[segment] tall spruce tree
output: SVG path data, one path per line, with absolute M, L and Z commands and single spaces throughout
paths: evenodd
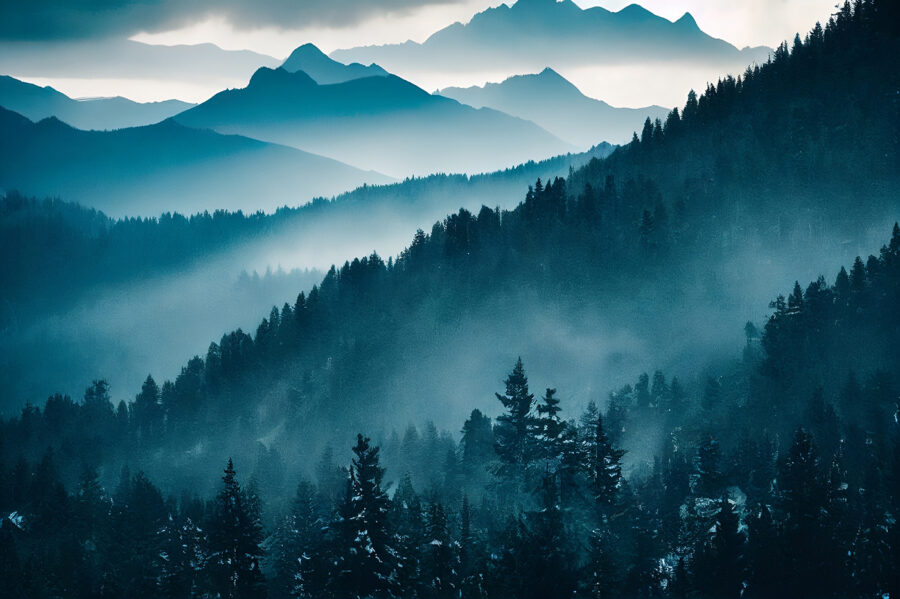
M 526 484 L 526 470 L 532 462 L 538 448 L 537 442 L 538 422 L 534 412 L 535 403 L 534 395 L 529 392 L 528 380 L 520 357 L 505 380 L 505 394 L 495 394 L 506 411 L 497 418 L 494 429 L 495 441 L 495 449 L 500 461 L 499 474 L 503 482 L 519 488 Z
M 389 514 L 391 502 L 382 484 L 384 471 L 379 462 L 379 448 L 371 445 L 370 439 L 360 434 L 353 449 L 354 457 L 351 464 L 347 494 L 340 510 L 343 530 L 341 537 L 341 546 L 337 547 L 339 570 L 333 574 L 337 595 L 348 597 L 383 599 L 398 596 L 397 554 L 392 544 L 393 539 L 389 526 Z
M 265 579 L 260 568 L 260 561 L 264 554 L 261 546 L 263 535 L 258 502 L 249 497 L 237 481 L 233 461 L 229 459 L 222 478 L 223 486 L 218 494 L 207 526 L 209 550 L 206 567 L 209 590 L 212 596 L 222 599 L 257 599 L 266 597 Z

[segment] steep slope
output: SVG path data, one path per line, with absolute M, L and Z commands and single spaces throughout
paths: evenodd
M 602 140 L 615 144 L 627 143 L 631 139 L 633 132 L 640 130 L 646 118 L 664 118 L 668 112 L 665 108 L 654 106 L 634 109 L 613 107 L 602 101 L 587 97 L 568 81 L 549 67 L 537 74 L 513 76 L 500 83 L 489 83 L 481 87 L 475 86 L 467 88 L 445 88 L 436 93 L 477 108 L 488 107 L 534 122 L 555 135 L 578 146 L 589 147 Z
M 535 381 L 565 381 L 576 410 L 590 399 L 605 401 L 605 390 L 634 381 L 634 374 L 655 369 L 704 375 L 702 365 L 734 360 L 744 339 L 733 323 L 761 320 L 761 306 L 794 280 L 810 280 L 857 255 L 876 251 L 900 210 L 894 105 L 883 100 L 896 90 L 897 21 L 881 17 L 877 0 L 854 12 L 849 6 L 823 31 L 818 29 L 738 84 L 724 84 L 688 101 L 684 117 L 675 112 L 664 130 L 651 127 L 639 142 L 562 179 L 535 183 L 515 210 L 461 210 L 417 234 L 395 260 L 371 254 L 332 269 L 312 291 L 268 313 L 252 335 L 237 329 L 210 346 L 204 358 L 191 359 L 168 389 L 165 404 L 183 424 L 167 439 L 180 457 L 179 469 L 227 454 L 252 459 L 257 439 L 291 459 L 300 459 L 321 441 L 344 438 L 349 430 L 384 430 L 410 419 L 459 423 L 473 407 L 486 410 L 497 401 L 483 390 L 497 387 L 496 364 L 525 360 Z M 835 171 L 841 154 L 822 159 L 836 141 L 858 131 L 868 143 L 853 149 L 850 163 Z M 790 147 L 792 152 L 761 151 L 745 171 L 735 165 L 760 136 L 769 141 L 762 149 Z M 145 471 L 173 477 L 173 463 L 146 454 Z M 810 119 L 833 102 L 847 107 Z M 849 84 L 835 89 L 836 78 Z
M 153 218 L 112 220 L 101 213 L 58 200 L 31 201 L 10 193 L 0 204 L 0 330 L 5 331 L 0 343 L 0 416 L 59 389 L 80 389 L 103 371 L 116 390 L 137 387 L 150 370 L 158 375 L 176 375 L 183 360 L 194 352 L 205 351 L 213 332 L 255 320 L 259 305 L 243 301 L 247 294 L 233 293 L 221 299 L 222 288 L 233 283 L 242 271 L 319 268 L 323 271 L 346 256 L 377 251 L 388 256 L 399 251 L 418 227 L 433 221 L 460 204 L 475 211 L 483 203 L 504 207 L 515 206 L 528 182 L 562 176 L 592 159 L 606 157 L 613 149 L 605 144 L 583 154 L 567 155 L 479 176 L 437 175 L 385 185 L 368 185 L 335 197 L 267 214 L 222 211 L 185 216 L 174 214 Z M 101 315 L 129 311 L 139 303 L 146 318 L 137 323 L 126 317 L 106 318 Z M 58 351 L 60 347 L 75 347 L 91 338 L 95 351 L 74 354 Z M 158 321 L 151 314 L 167 322 L 190 323 L 167 329 L 164 340 L 158 333 Z M 202 299 L 205 294 L 219 299 L 212 315 Z M 294 300 L 300 284 L 281 298 Z M 271 294 L 267 300 L 273 302 L 282 294 Z M 202 324 L 219 326 L 204 331 Z
M 178 210 L 185 212 L 220 209 L 271 210 L 286 203 L 297 203 L 298 199 L 338 193 L 365 183 L 384 183 L 390 179 L 376 173 L 361 171 L 336 161 L 293 149 L 244 138 L 188 128 L 169 120 L 153 125 L 106 132 L 77 130 L 52 117 L 35 123 L 16 113 L 0 108 L 0 188 L 17 189 L 28 194 L 58 196 L 100 209 L 111 215 L 156 215 L 162 212 Z
M 373 64 L 366 66 L 356 63 L 346 65 L 331 59 L 314 45 L 308 43 L 296 48 L 280 67 L 291 73 L 303 71 L 320 84 L 326 84 L 341 83 L 352 80 L 375 76 L 388 76 L 387 72 L 377 65 Z
M 54 117 L 76 128 L 87 130 L 108 130 L 147 125 L 160 122 L 193 106 L 192 104 L 175 100 L 146 103 L 137 103 L 122 97 L 75 100 L 50 87 L 40 87 L 6 76 L 0 76 L 0 106 L 20 114 L 35 122 L 50 117 Z
M 221 92 L 206 102 L 175 117 L 178 122 L 191 127 L 208 128 L 224 133 L 234 133 L 291 146 L 399 177 L 437 172 L 487 172 L 530 160 L 568 152 L 572 147 L 534 124 L 490 109 L 477 110 L 450 99 L 432 95 L 396 76 L 363 78 L 332 85 L 318 85 L 307 73 L 261 68 L 253 76 L 246 88 Z
M 271 319 L 264 320 L 253 338 L 240 330 L 224 337 L 184 382 L 206 377 L 207 407 L 232 421 L 245 417 L 253 421 L 251 439 L 279 433 L 288 448 L 308 432 L 327 437 L 331 432 L 312 423 L 328 423 L 342 431 L 351 423 L 372 428 L 426 414 L 442 422 L 460 420 L 473 405 L 460 406 L 459 397 L 490 399 L 478 390 L 491 387 L 496 377 L 482 365 L 513 361 L 521 353 L 538 380 L 570 380 L 569 393 L 585 401 L 601 390 L 632 380 L 626 373 L 657 368 L 678 372 L 723 359 L 721 347 L 738 347 L 741 334 L 726 324 L 760 319 L 760 306 L 795 279 L 809 280 L 854 257 L 876 251 L 900 210 L 896 133 L 891 116 L 897 107 L 882 100 L 896 90 L 897 76 L 892 60 L 899 46 L 894 22 L 879 17 L 877 1 L 855 16 L 849 7 L 824 30 L 817 28 L 791 51 L 782 46 L 771 63 L 751 72 L 748 79 L 715 86 L 667 119 L 666 129 L 650 127 L 640 141 L 551 184 L 536 184 L 514 211 L 458 212 L 417 235 L 398 260 L 387 263 L 373 254 L 332 270 L 317 289 Z M 867 144 L 838 143 L 854 134 L 863 134 Z M 848 86 L 835 89 L 834 80 L 846 81 Z

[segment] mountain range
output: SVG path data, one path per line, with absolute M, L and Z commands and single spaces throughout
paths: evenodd
M 0 72 L 14 77 L 45 80 L 60 79 L 67 82 L 89 79 L 113 83 L 112 88 L 117 90 L 140 81 L 152 96 L 154 88 L 163 90 L 164 98 L 176 97 L 196 101 L 206 99 L 218 90 L 239 84 L 244 81 L 260 66 L 276 67 L 281 61 L 274 57 L 246 50 L 225 50 L 211 43 L 168 45 L 150 44 L 121 39 L 101 39 L 97 40 L 29 42 L 0 41 Z
M 486 65 L 528 72 L 550 65 L 628 64 L 637 60 L 668 63 L 690 61 L 715 64 L 730 63 L 737 59 L 744 64 L 767 58 L 769 48 L 747 48 L 740 50 L 724 41 L 702 32 L 689 12 L 673 23 L 633 3 L 615 13 L 600 7 L 583 9 L 570 0 L 520 0 L 511 5 L 503 4 L 476 14 L 467 24 L 455 23 L 438 31 L 421 43 L 409 41 L 399 44 L 359 47 L 334 51 L 331 56 L 339 61 L 376 62 L 394 73 L 425 66 L 432 69 L 481 70 Z
M 323 85 L 337 83 L 374 76 L 381 76 L 385 77 L 390 74 L 376 64 L 365 66 L 358 63 L 344 64 L 330 58 L 317 47 L 309 42 L 295 49 L 287 59 L 282 63 L 281 68 L 291 73 L 303 71 L 318 83 Z
M 13 189 L 40 196 L 57 196 L 102 210 L 110 215 L 155 215 L 168 211 L 191 212 L 220 209 L 272 210 L 283 204 L 301 204 L 316 196 L 331 195 L 367 183 L 387 183 L 389 178 L 374 172 L 365 172 L 333 160 L 298 150 L 243 137 L 193 129 L 181 125 L 170 119 L 153 125 L 108 131 L 83 131 L 72 127 L 53 117 L 34 123 L 20 114 L 0 108 L 0 188 Z
M 669 107 L 680 103 L 690 89 L 703 90 L 708 82 L 726 73 L 736 75 L 743 72 L 748 64 L 765 62 L 772 52 L 768 47 L 739 48 L 704 33 L 689 13 L 672 22 L 634 4 L 615 12 L 599 7 L 583 9 L 570 0 L 520 0 L 481 11 L 465 23 L 457 22 L 436 32 L 421 43 L 414 41 L 376 46 L 363 46 L 333 51 L 331 57 L 340 61 L 372 62 L 427 89 L 480 85 L 487 81 L 500 81 L 514 74 L 536 73 L 547 67 L 554 69 L 591 97 L 601 98 L 615 106 L 641 107 L 655 104 Z
M 513 76 L 500 83 L 489 83 L 481 87 L 458 88 L 452 87 L 439 90 L 439 94 L 477 108 L 488 107 L 534 122 L 555 135 L 580 147 L 590 147 L 601 139 L 616 144 L 629 142 L 634 132 L 640 130 L 646 117 L 664 119 L 669 111 L 659 106 L 650 106 L 642 108 L 616 108 L 602 101 L 587 97 L 574 85 L 552 69 L 547 68 L 537 74 Z
M 33 121 L 37 121 L 50 117 L 55 117 L 76 128 L 88 130 L 109 130 L 153 124 L 175 115 L 193 106 L 193 104 L 176 100 L 170 100 L 158 102 L 140 103 L 121 97 L 76 100 L 48 86 L 42 87 L 21 81 L 9 76 L 0 76 L 0 106 L 19 113 Z
M 475 109 L 448 98 L 433 95 L 394 75 L 366 77 L 322 86 L 302 70 L 292 73 L 282 68 L 272 69 L 262 67 L 255 73 L 246 88 L 223 91 L 207 101 L 174 117 L 181 124 L 283 144 L 398 177 L 439 172 L 486 172 L 535 159 L 568 152 L 574 147 L 532 123 L 491 109 Z

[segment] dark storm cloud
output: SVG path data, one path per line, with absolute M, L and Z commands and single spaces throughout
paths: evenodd
M 158 32 L 190 24 L 209 16 L 223 16 L 238 28 L 247 29 L 268 26 L 295 28 L 312 25 L 338 27 L 355 25 L 379 14 L 402 13 L 422 6 L 455 3 L 462 0 L 0 0 L 0 40 L 40 40 L 130 35 L 141 31 Z

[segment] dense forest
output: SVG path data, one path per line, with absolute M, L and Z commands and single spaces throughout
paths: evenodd
M 0 510 L 10 514 L 0 525 L 0 545 L 6 557 L 0 576 L 11 597 L 421 597 L 863 597 L 900 594 L 900 465 L 899 356 L 894 342 L 900 332 L 900 227 L 895 226 L 889 246 L 827 284 L 821 279 L 773 300 L 774 312 L 761 332 L 748 322 L 743 360 L 692 390 L 658 370 L 610 394 L 605 410 L 591 402 L 578 418 L 562 419 L 565 393 L 549 387 L 537 397 L 531 390 L 522 360 L 516 362 L 496 396 L 496 419 L 473 409 L 456 442 L 431 426 L 384 441 L 384 453 L 361 433 L 346 466 L 331 450 L 291 467 L 264 446 L 242 487 L 230 459 L 215 497 L 205 500 L 187 491 L 167 498 L 148 478 L 125 467 L 111 492 L 102 487 L 96 466 L 109 439 L 149 451 L 170 428 L 190 426 L 190 417 L 168 403 L 175 393 L 148 378 L 134 404 L 113 407 L 104 382 L 94 383 L 80 404 L 60 395 L 4 424 Z M 637 437 L 652 458 L 628 468 L 625 450 Z M 35 461 L 9 456 L 62 441 Z M 74 447 L 82 469 L 72 481 L 63 478 L 71 469 Z M 848 356 L 850 347 L 869 348 L 867 354 Z M 651 442 L 644 433 L 650 426 L 660 431 Z
M 87 288 L 142 277 L 205 260 L 218 252 L 282 234 L 303 235 L 325 214 L 338 219 L 363 210 L 372 221 L 387 215 L 432 219 L 464 203 L 478 204 L 494 197 L 499 205 L 514 204 L 522 187 L 537 177 L 562 176 L 593 158 L 607 156 L 613 147 L 602 143 L 588 152 L 555 157 L 541 162 L 531 162 L 501 171 L 477 175 L 432 175 L 389 185 L 361 187 L 330 199 L 316 198 L 295 208 L 285 206 L 271 214 L 218 211 L 186 215 L 170 212 L 157 217 L 111 219 L 101 212 L 57 199 L 36 200 L 12 191 L 0 197 L 0 252 L 8 258 L 7 267 L 0 271 L 1 300 L 8 310 L 0 326 L 8 327 L 12 318 L 27 318 L 18 305 L 27 301 L 29 312 L 74 300 L 71 293 L 62 298 L 52 290 L 64 287 L 78 294 Z
M 387 597 L 900 597 L 900 379 L 900 226 L 875 256 L 852 258 L 898 219 L 898 75 L 892 60 L 899 48 L 897 9 L 892 2 L 860 0 L 741 77 L 720 82 L 607 158 L 560 177 L 536 181 L 516 208 L 461 209 L 415 237 L 395 259 L 372 254 L 332 267 L 319 284 L 269 313 L 252 333 L 235 329 L 185 364 L 177 378 L 159 384 L 149 375 L 132 401 L 116 401 L 101 373 L 78 402 L 61 393 L 0 423 L 0 545 L 5 556 L 0 577 L 13 596 Z M 799 278 L 767 305 L 758 297 Z M 611 324 L 627 322 L 627 338 Z
M 284 207 L 271 214 L 220 211 L 190 215 L 167 213 L 155 218 L 111 219 L 99 212 L 55 199 L 37 200 L 11 192 L 0 198 L 0 253 L 5 259 L 0 274 L 0 351 L 0 414 L 12 415 L 26 403 L 58 390 L 84 387 L 94 376 L 112 377 L 118 388 L 138 385 L 148 370 L 172 377 L 187 357 L 203 349 L 210 338 L 228 327 L 247 326 L 274 301 L 294 300 L 299 289 L 309 289 L 319 278 L 278 277 L 279 269 L 323 272 L 336 260 L 358 252 L 397 252 L 421 222 L 429 222 L 462 205 L 476 208 L 486 201 L 505 208 L 519 202 L 522 188 L 538 177 L 564 175 L 594 157 L 609 155 L 612 146 L 601 144 L 586 153 L 567 155 L 482 175 L 434 175 L 385 186 L 366 186 L 328 200 L 320 198 L 296 208 Z M 274 292 L 262 303 L 238 276 L 242 271 L 263 271 L 271 265 Z M 154 331 L 139 327 L 131 316 L 116 316 L 127 305 L 162 324 L 166 330 L 181 329 L 178 339 L 147 339 Z M 99 349 L 94 354 L 60 350 L 89 342 Z M 113 374 L 108 370 L 113 360 L 121 361 Z M 110 303 L 111 307 L 100 312 L 95 307 Z M 281 290 L 295 282 L 290 294 Z M 158 358 L 171 354 L 170 364 Z M 152 356 L 154 363 L 141 364 Z

